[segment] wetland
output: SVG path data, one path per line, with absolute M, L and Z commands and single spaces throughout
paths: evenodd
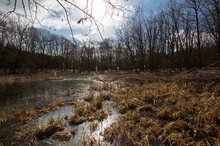
M 18 82 L 7 84 L 0 86 L 0 144 L 5 145 L 102 145 L 194 145 L 220 145 L 220 87 L 219 82 L 220 80 L 218 71 L 209 71 L 201 70 L 196 73 L 181 73 L 173 75 L 149 73 L 142 73 L 138 74 L 130 73 L 108 73 L 98 74 L 94 73 L 63 76 L 55 80 L 44 80 L 38 81 Z

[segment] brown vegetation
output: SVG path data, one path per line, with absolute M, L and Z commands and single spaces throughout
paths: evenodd
M 9 114 L 7 114 L 3 112 L 1 112 L 0 115 L 0 124 L 6 123 L 8 121 L 14 118 L 14 116 Z
M 0 76 L 0 85 L 1 85 L 17 82 L 25 82 L 32 81 L 47 80 L 52 76 L 53 76 L 53 73 L 52 72 L 48 73 L 47 73 L 39 72 L 41 73 L 33 74 L 26 74 L 14 75 L 10 75 Z
M 59 118 L 55 121 L 54 119 L 49 121 L 49 125 L 47 126 L 42 125 L 39 127 L 40 128 L 36 130 L 34 134 L 37 139 L 41 140 L 45 138 L 51 137 L 53 135 L 57 132 L 59 131 L 63 131 L 64 129 L 64 124 L 62 120 L 62 119 Z M 64 132 L 62 137 L 62 133 L 58 133 L 60 134 L 56 134 L 54 137 L 54 139 L 60 139 L 65 138 L 67 137 L 63 135 L 65 135 Z
M 71 134 L 68 132 L 56 132 L 52 137 L 53 139 L 63 141 L 69 141 L 71 137 Z
M 69 132 L 64 131 L 65 122 L 69 122 L 70 125 L 77 126 L 87 121 L 90 122 L 90 131 L 92 132 L 96 130 L 99 124 L 99 122 L 106 118 L 110 113 L 106 108 L 105 102 L 109 102 L 119 111 L 121 115 L 117 121 L 104 130 L 104 140 L 110 143 L 124 145 L 151 145 L 157 143 L 164 145 L 219 145 L 220 133 L 220 94 L 219 73 L 211 74 L 205 71 L 198 71 L 195 75 L 192 73 L 182 74 L 171 76 L 147 74 L 143 75 L 139 74 L 129 76 L 138 80 L 142 80 L 148 84 L 136 84 L 132 82 L 131 84 L 122 84 L 116 88 L 112 84 L 112 88 L 102 88 L 102 90 L 91 92 L 85 99 L 61 100 L 53 100 L 43 109 L 29 109 L 18 114 L 18 118 L 13 117 L 23 124 L 33 119 L 40 115 L 53 111 L 59 107 L 69 104 L 74 106 L 75 108 L 73 115 L 67 115 L 63 118 L 66 120 L 60 119 L 56 120 L 51 118 L 48 125 L 39 125 L 38 129 L 29 133 L 25 132 L 19 132 L 15 137 L 16 142 L 22 142 L 28 137 L 36 138 L 39 140 L 46 138 L 50 138 L 62 141 L 68 141 L 71 137 L 76 135 L 77 129 L 76 127 Z M 90 139 L 84 139 L 82 143 L 89 144 L 97 143 L 96 139 L 92 138 Z
M 86 101 L 90 101 L 88 105 L 86 105 L 86 102 L 75 102 L 76 110 L 75 108 L 74 115 L 69 118 L 69 123 L 73 125 L 77 125 L 82 123 L 86 121 L 93 121 L 97 120 L 100 121 L 107 117 L 107 113 L 103 111 L 103 103 L 104 99 L 105 99 L 103 95 L 97 96 L 97 97 L 90 95 L 86 98 Z
M 220 145 L 220 130 L 220 91 L 219 89 L 220 85 L 218 76 L 213 76 L 213 78 L 207 80 L 197 77 L 197 79 L 186 76 L 187 77 L 176 82 L 174 80 L 177 76 L 173 77 L 169 77 L 166 82 L 160 80 L 140 86 L 131 86 L 124 87 L 123 92 L 119 92 L 117 96 L 112 96 L 116 104 L 116 107 L 122 115 L 119 121 L 113 124 L 105 130 L 104 137 L 105 140 L 112 143 L 116 141 L 120 141 L 122 145 L 150 145 L 156 142 L 167 145 Z

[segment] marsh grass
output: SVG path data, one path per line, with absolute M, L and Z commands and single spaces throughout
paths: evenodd
M 93 99 L 94 98 L 95 98 L 94 94 L 90 94 L 83 99 L 87 102 L 91 102 Z
M 99 122 L 95 120 L 95 121 L 90 124 L 90 131 L 92 132 L 96 130 L 98 128 Z
M 9 84 L 15 82 L 26 82 L 30 80 L 31 80 L 31 78 L 27 78 L 24 76 L 0 76 L 0 82 L 1 80 L 0 85 Z
M 71 88 L 64 90 L 63 92 L 67 94 L 68 95 L 74 95 L 74 94 L 82 92 L 82 89 L 76 88 L 71 87 Z
M 23 142 L 29 140 L 27 139 L 32 139 L 31 143 L 30 144 L 34 145 L 35 143 L 35 138 L 34 131 L 32 130 L 23 130 L 25 129 L 21 130 L 21 131 L 16 133 L 13 138 L 13 139 L 16 144 L 23 143 Z
M 24 124 L 29 121 L 33 120 L 37 117 L 43 114 L 51 112 L 56 110 L 57 108 L 58 107 L 66 105 L 68 101 L 66 100 L 59 99 L 55 99 L 53 100 L 49 103 L 45 106 L 47 107 L 41 109 L 31 108 L 21 111 L 23 112 L 18 113 L 18 121 L 23 124 Z
M 39 125 L 37 130 L 34 133 L 35 137 L 40 140 L 50 137 L 55 134 L 55 133 L 59 131 L 63 131 L 65 125 L 63 121 L 59 116 L 57 120 L 53 119 L 54 118 L 49 119 L 49 124 L 47 125 L 42 126 L 41 124 L 41 126 Z M 62 139 L 63 136 L 63 139 L 67 140 L 68 137 L 70 137 L 69 134 L 63 133 L 57 133 L 59 134 L 55 135 L 54 139 Z
M 26 123 L 26 122 L 31 120 L 35 118 L 33 117 L 35 117 L 37 113 L 37 109 L 33 108 L 29 108 L 31 109 L 27 109 L 23 111 L 19 114 L 18 118 L 21 123 Z
M 110 82 L 106 82 L 104 83 L 100 83 L 98 84 L 94 83 L 90 85 L 89 89 L 92 91 L 110 91 L 114 89 L 114 87 L 111 83 L 110 85 Z
M 69 141 L 71 137 L 71 134 L 69 132 L 61 131 L 62 132 L 59 131 L 55 133 L 52 137 L 52 139 L 58 140 L 61 141 Z
M 65 122 L 60 119 L 55 120 L 54 118 L 50 118 L 48 122 L 49 124 L 50 125 L 45 125 L 43 119 L 37 127 L 36 131 L 33 130 L 36 128 L 30 127 L 27 125 L 27 123 L 35 120 L 39 117 L 47 113 L 55 111 L 58 107 L 67 105 L 69 101 L 65 100 L 54 99 L 54 100 L 49 103 L 46 103 L 45 107 L 41 109 L 34 108 L 36 107 L 26 109 L 18 113 L 16 113 L 12 116 L 13 115 L 2 114 L 0 118 L 1 125 L 0 126 L 5 126 L 3 125 L 8 123 L 7 122 L 12 124 L 16 123 L 18 126 L 15 133 L 14 133 L 12 137 L 14 137 L 9 141 L 15 141 L 13 142 L 17 144 L 24 143 L 32 143 L 32 141 L 37 143 L 36 139 L 39 139 L 52 136 L 55 132 L 63 129 L 63 125 L 64 123 Z
M 93 121 L 97 120 L 100 121 L 106 118 L 108 115 L 103 109 L 103 102 L 104 102 L 106 98 L 105 99 L 103 95 L 96 96 L 90 95 L 86 98 L 85 97 L 85 101 L 90 101 L 89 104 L 85 102 L 75 102 L 75 109 L 74 113 L 68 120 L 71 125 L 78 125 L 84 122 L 89 121 Z
M 32 145 L 38 145 L 37 139 L 38 140 L 42 140 L 49 137 L 54 136 L 54 139 L 58 140 L 65 141 L 69 140 L 71 136 L 70 135 L 70 134 L 66 132 L 62 132 L 62 133 L 59 131 L 63 131 L 65 125 L 63 120 L 59 117 L 56 119 L 55 120 L 52 116 L 48 121 L 48 124 L 44 124 L 46 123 L 42 120 L 40 122 L 37 126 L 35 130 L 34 129 L 30 127 L 27 129 L 23 129 L 18 132 L 14 135 L 14 140 L 16 144 L 23 143 L 27 142 L 28 143 Z M 59 132 L 61 133 L 56 133 Z
M 16 82 L 27 82 L 32 81 L 47 80 L 49 79 L 52 80 L 49 78 L 53 77 L 53 73 L 51 72 L 47 73 L 39 72 L 40 73 L 32 74 L 22 74 L 10 75 L 0 76 L 0 85 L 9 84 Z
M 170 82 L 159 81 L 146 84 L 142 86 L 131 86 L 123 87 L 122 92 L 118 92 L 118 96 L 112 96 L 111 100 L 115 101 L 116 107 L 122 115 L 118 123 L 115 123 L 105 130 L 104 135 L 104 139 L 109 142 L 112 143 L 119 140 L 121 145 L 150 145 L 157 141 L 162 144 L 167 145 L 219 145 L 220 133 L 220 98 L 219 93 L 220 83 L 211 81 L 211 83 L 207 82 L 203 83 L 192 80 L 194 81 L 181 82 L 168 81 Z
M 48 102 L 48 106 L 52 109 L 55 109 L 53 108 L 64 106 L 66 104 L 67 104 L 68 101 L 63 99 L 56 99 L 52 100 L 49 104 Z
M 137 79 L 147 83 L 148 84 L 128 84 L 117 86 L 117 89 L 106 84 L 106 87 L 98 85 L 91 85 L 89 90 L 94 90 L 85 99 L 71 100 L 67 101 L 61 100 L 52 101 L 48 104 L 46 109 L 36 110 L 35 109 L 22 112 L 19 116 L 20 120 L 25 122 L 34 119 L 35 115 L 41 114 L 53 111 L 57 108 L 68 104 L 73 105 L 75 108 L 73 115 L 67 115 L 66 120 L 58 122 L 56 119 L 51 118 L 47 126 L 43 122 L 37 132 L 36 130 L 31 134 L 39 139 L 43 139 L 46 137 L 51 137 L 55 139 L 68 140 L 70 133 L 64 131 L 63 127 L 64 127 L 66 121 L 71 125 L 75 127 L 85 122 L 91 123 L 89 127 L 90 131 L 95 131 L 97 128 L 99 123 L 106 118 L 111 113 L 106 111 L 104 103 L 107 101 L 111 101 L 120 114 L 120 118 L 104 130 L 103 135 L 103 139 L 113 145 L 152 145 L 156 143 L 163 145 L 220 145 L 220 87 L 218 76 L 215 81 L 213 78 L 204 80 L 198 77 L 194 78 L 191 74 L 183 77 L 177 76 L 166 77 L 160 76 L 154 76 L 151 74 L 146 76 L 140 75 L 133 75 L 135 79 Z M 100 141 L 94 138 L 89 136 L 85 133 L 81 135 L 81 145 L 100 145 Z M 25 140 L 25 132 L 18 134 L 17 139 L 20 140 Z M 73 137 L 77 132 L 75 128 L 71 132 Z M 93 94 L 98 91 L 99 94 Z M 110 82 L 110 80 L 106 80 L 106 82 Z
M 10 120 L 16 118 L 14 116 L 8 113 L 0 112 L 0 124 L 3 124 Z

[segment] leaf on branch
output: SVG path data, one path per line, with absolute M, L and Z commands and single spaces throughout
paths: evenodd
M 86 18 L 82 18 L 78 20 L 77 23 L 78 24 L 82 23 L 88 19 Z

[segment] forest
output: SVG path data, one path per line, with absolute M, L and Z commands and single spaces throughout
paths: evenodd
M 210 1 L 198 1 L 186 0 L 181 3 L 171 0 L 166 7 L 155 13 L 143 14 L 142 9 L 137 9 L 134 16 L 132 16 L 116 30 L 116 38 L 105 38 L 101 41 L 96 41 L 92 40 L 85 42 L 71 41 L 62 36 L 50 33 L 48 30 L 34 27 L 30 24 L 23 22 L 21 18 L 17 19 L 8 17 L 6 20 L 1 20 L 0 25 L 0 64 L 1 74 L 15 73 L 34 72 L 51 69 L 64 70 L 94 71 L 97 67 L 100 70 L 112 70 L 149 71 L 165 70 L 174 71 L 180 71 L 184 69 L 191 70 L 211 66 L 219 66 L 220 40 L 220 15 L 219 1 L 214 0 Z

